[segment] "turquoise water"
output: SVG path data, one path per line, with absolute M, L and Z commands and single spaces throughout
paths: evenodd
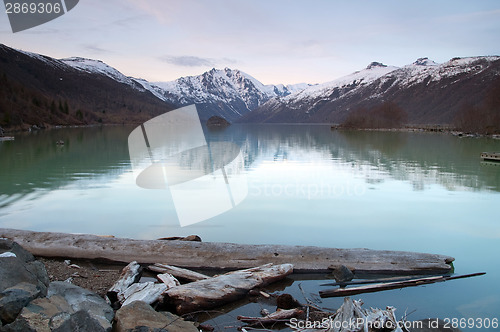
M 16 136 L 15 141 L 0 142 L 0 227 L 47 231 L 103 234 L 144 239 L 197 234 L 204 240 L 255 244 L 266 243 L 350 248 L 354 247 L 439 253 L 455 257 L 455 273 L 487 272 L 486 276 L 375 294 L 360 295 L 367 307 L 396 306 L 398 316 L 412 312 L 408 319 L 431 317 L 450 318 L 500 318 L 500 266 L 497 254 L 500 250 L 500 223 L 496 214 L 500 201 L 500 166 L 481 162 L 478 155 L 484 151 L 500 151 L 500 141 L 486 138 L 460 138 L 445 134 L 390 132 L 331 131 L 329 126 L 299 125 L 234 125 L 222 131 L 205 131 L 207 142 L 230 141 L 240 146 L 244 162 L 243 172 L 249 189 L 246 198 L 234 208 L 213 218 L 185 227 L 180 227 L 170 190 L 144 190 L 136 185 L 129 157 L 127 139 L 133 127 L 106 127 L 61 129 Z M 322 281 L 306 280 L 301 283 L 307 292 L 317 293 Z M 337 307 L 341 299 L 324 299 L 322 306 Z M 295 282 L 286 290 L 301 297 Z M 65 146 L 57 146 L 55 141 L 65 140 Z

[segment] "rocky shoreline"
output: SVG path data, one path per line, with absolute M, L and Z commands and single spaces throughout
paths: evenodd
M 396 321 L 393 308 L 365 310 L 361 307 L 363 303 L 346 297 L 342 306 L 335 313 L 319 307 L 306 298 L 307 304 L 301 304 L 288 294 L 267 294 L 261 287 L 285 277 L 294 271 L 291 264 L 275 265 L 271 264 L 209 277 L 196 272 L 162 264 L 143 266 L 134 261 L 127 265 L 116 263 L 104 263 L 94 260 L 35 257 L 14 241 L 0 237 L 0 317 L 1 321 L 0 332 L 50 331 L 115 332 L 149 331 L 153 332 L 208 331 L 221 330 L 210 325 L 184 319 L 196 320 L 199 313 L 246 296 L 253 297 L 253 302 L 265 301 L 277 306 L 275 313 L 261 311 L 262 317 L 238 316 L 232 330 L 245 331 L 261 328 L 266 331 L 276 327 L 280 329 L 287 326 L 293 331 L 304 331 L 294 327 L 313 322 L 329 322 L 332 326 L 353 318 L 363 321 L 365 325 L 382 321 L 382 328 L 369 331 L 460 331 L 457 329 L 443 329 L 443 322 L 436 319 L 422 321 L 433 328 L 404 328 L 410 322 Z M 346 330 L 314 327 L 307 331 L 321 331 L 338 332 Z M 364 331 L 363 326 L 354 331 Z M 184 282 L 179 283 L 176 277 Z
M 120 276 L 120 270 L 113 266 L 105 270 L 101 269 L 89 262 L 87 266 L 58 260 L 37 259 L 30 253 L 16 243 L 6 239 L 0 239 L 0 317 L 2 324 L 0 331 L 4 332 L 51 331 L 63 332 L 74 331 L 90 332 L 111 331 L 166 331 L 175 332 L 188 331 L 199 331 L 194 323 L 185 321 L 180 317 L 169 312 L 157 312 L 147 303 L 138 301 L 116 310 L 102 296 Z M 59 280 L 68 277 L 64 282 Z M 80 287 L 77 283 L 87 287 Z
M 218 276 L 210 277 L 191 271 L 187 276 L 182 269 L 172 272 L 184 277 L 182 286 L 172 275 L 165 273 L 160 275 L 143 273 L 144 268 L 134 261 L 125 266 L 114 263 L 104 264 L 96 261 L 35 257 L 17 243 L 0 237 L 0 332 L 51 331 L 63 332 L 70 331 L 93 332 L 110 331 L 119 332 L 144 331 L 165 332 L 214 331 L 212 326 L 189 321 L 174 313 L 176 309 L 168 306 L 164 300 L 164 296 L 174 300 L 173 304 L 177 304 L 177 309 L 192 318 L 192 312 L 198 309 L 210 308 L 245 296 L 250 290 L 281 279 L 292 273 L 292 266 L 267 266 L 233 272 Z M 219 287 L 223 294 L 216 290 L 214 294 L 209 294 L 215 280 L 225 286 Z M 174 284 L 167 287 L 165 277 L 175 280 Z M 169 288 L 174 290 L 174 294 L 165 294 Z M 185 278 L 196 280 L 201 279 L 199 283 L 191 282 Z M 155 294 L 154 288 L 162 290 Z M 159 266 L 160 270 L 169 266 Z M 296 313 L 303 312 L 295 308 Z M 266 294 L 260 291 L 257 295 Z M 163 281 L 158 283 L 156 279 Z

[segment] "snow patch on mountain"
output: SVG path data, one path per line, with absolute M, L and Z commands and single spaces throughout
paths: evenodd
M 69 58 L 61 59 L 60 61 L 71 67 L 90 73 L 101 74 L 107 76 L 116 81 L 126 84 L 133 85 L 133 83 L 131 79 L 112 67 L 99 60 L 88 59 L 79 57 L 73 57 Z
M 424 58 L 418 58 L 413 64 L 413 65 L 420 66 L 435 66 L 439 65 L 439 64 L 433 61 L 426 57 Z
M 406 88 L 410 87 L 414 85 L 424 83 L 428 85 L 432 82 L 436 82 L 446 78 L 468 73 L 477 74 L 487 68 L 486 63 L 498 60 L 500 57 L 496 56 L 488 57 L 476 57 L 454 58 L 444 63 L 440 64 L 426 58 L 421 58 L 416 61 L 380 78 L 380 86 L 384 85 L 387 81 L 392 80 L 392 85 L 399 85 Z
M 362 70 L 340 78 L 333 81 L 309 87 L 298 92 L 283 98 L 284 102 L 293 102 L 301 100 L 307 100 L 319 98 L 322 96 L 329 96 L 333 90 L 340 88 L 350 88 L 355 89 L 361 86 L 367 85 L 379 78 L 400 68 L 393 66 L 388 66 L 378 62 L 373 62 Z
M 285 92 L 281 94 L 284 95 L 293 94 L 301 91 L 312 86 L 316 86 L 318 84 L 299 83 L 298 84 L 294 84 L 286 85 L 284 87 Z M 276 87 L 280 86 L 284 86 L 281 84 L 280 85 L 276 85 Z

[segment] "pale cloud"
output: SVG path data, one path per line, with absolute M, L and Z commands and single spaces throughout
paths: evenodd
M 84 49 L 93 53 L 100 53 L 98 54 L 106 53 L 110 53 L 114 52 L 108 49 L 103 48 L 96 45 L 88 44 L 85 45 L 83 45 L 83 47 Z
M 234 64 L 238 62 L 232 59 L 224 58 L 221 59 L 205 58 L 194 56 L 171 56 L 167 55 L 165 56 L 159 57 L 160 60 L 176 66 L 189 67 L 213 67 L 221 65 Z
M 214 66 L 215 64 L 214 60 L 213 59 L 197 57 L 198 56 L 164 56 L 159 58 L 161 60 L 171 64 L 178 66 L 194 67 L 203 66 Z
M 220 68 L 226 66 L 243 70 L 266 83 L 294 83 L 303 82 L 318 83 L 329 81 L 363 68 L 373 60 L 400 66 L 413 62 L 416 58 L 427 56 L 440 63 L 456 56 L 500 54 L 498 39 L 500 28 L 500 2 L 493 0 L 472 1 L 464 0 L 420 0 L 417 4 L 398 0 L 358 1 L 317 0 L 313 1 L 262 0 L 246 1 L 222 0 L 174 0 L 87 0 L 81 2 L 68 14 L 35 29 L 16 34 L 7 31 L 7 20 L 0 20 L 0 37 L 6 45 L 56 57 L 80 56 L 85 57 L 97 57 L 126 74 L 159 81 L 173 80 L 181 76 L 198 75 L 212 67 Z M 40 38 L 40 34 L 51 34 L 49 38 Z

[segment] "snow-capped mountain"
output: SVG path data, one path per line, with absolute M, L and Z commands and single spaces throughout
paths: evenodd
M 202 116 L 207 118 L 213 115 L 217 115 L 222 116 L 228 120 L 232 121 L 260 106 L 273 97 L 283 97 L 291 94 L 309 86 L 308 84 L 286 85 L 265 85 L 253 77 L 241 71 L 225 68 L 221 70 L 214 68 L 198 76 L 192 76 L 182 77 L 174 81 L 168 82 L 160 82 L 154 83 L 153 89 L 169 102 L 179 106 L 196 103 Z
M 13 98 L 6 100 L 4 109 L 19 109 L 19 113 L 26 112 L 29 116 L 17 116 L 19 123 L 43 122 L 59 124 L 88 123 L 115 123 L 138 122 L 177 107 L 193 103 L 197 104 L 201 119 L 207 119 L 213 115 L 221 116 L 230 121 L 294 123 L 306 122 L 323 123 L 340 123 L 350 111 L 359 108 L 373 108 L 387 101 L 394 102 L 407 112 L 410 123 L 451 123 L 456 114 L 465 104 L 480 105 L 491 92 L 494 85 L 500 83 L 500 56 L 458 58 L 439 64 L 427 58 L 419 58 L 413 63 L 399 68 L 374 61 L 363 69 L 333 81 L 317 85 L 302 84 L 290 85 L 264 85 L 253 77 L 239 70 L 227 68 L 211 70 L 197 76 L 182 77 L 174 81 L 153 83 L 142 79 L 127 76 L 101 61 L 76 57 L 58 60 L 34 53 L 16 50 L 0 44 L 0 70 L 15 83 L 30 89 L 37 96 L 35 108 L 29 105 L 11 105 Z M 62 115 L 58 113 L 65 101 L 69 104 Z M 23 95 L 17 100 L 27 100 Z
M 389 66 L 374 62 L 362 70 L 330 82 L 310 87 L 289 96 L 272 98 L 263 105 L 240 119 L 243 122 L 271 122 L 280 123 L 299 122 L 336 123 L 341 122 L 352 109 L 374 107 L 386 101 L 395 102 L 407 112 L 411 123 L 450 123 L 464 103 L 477 104 L 481 103 L 490 86 L 500 78 L 500 57 L 494 56 L 481 57 L 454 58 L 447 62 L 439 64 L 427 58 L 419 58 L 413 63 L 400 68 Z
M 191 104 L 197 104 L 202 119 L 207 119 L 213 115 L 221 116 L 230 121 L 235 120 L 250 111 L 258 107 L 271 98 L 286 96 L 311 86 L 305 83 L 292 85 L 265 85 L 250 75 L 238 70 L 227 68 L 220 70 L 215 68 L 198 76 L 192 76 L 182 77 L 174 81 L 166 82 L 150 82 L 146 80 L 126 76 L 114 68 L 98 60 L 87 59 L 78 57 L 59 60 L 63 63 L 81 71 L 106 76 L 118 82 L 125 84 L 142 91 L 148 91 L 161 100 L 174 105 L 178 107 Z
M 67 65 L 79 70 L 84 71 L 89 73 L 100 74 L 107 76 L 113 79 L 118 82 L 132 85 L 132 80 L 114 68 L 110 66 L 99 60 L 88 59 L 79 57 L 70 57 L 72 58 L 61 59 L 60 61 Z
M 74 105 L 89 114 L 82 122 L 105 121 L 110 115 L 110 109 L 120 109 L 124 112 L 133 110 L 136 114 L 130 114 L 130 118 L 143 118 L 145 112 L 140 102 L 123 102 L 135 95 L 136 100 L 147 99 L 156 104 L 164 105 L 165 110 L 196 103 L 202 120 L 215 115 L 221 116 L 232 122 L 274 97 L 283 97 L 300 91 L 311 85 L 305 83 L 292 85 L 265 85 L 253 77 L 241 71 L 228 68 L 210 70 L 198 76 L 182 77 L 174 81 L 153 83 L 143 79 L 126 76 L 118 70 L 99 60 L 76 57 L 57 59 L 26 51 L 16 50 L 0 44 L 0 49 L 5 53 L 6 63 L 11 62 L 14 66 L 13 77 L 29 77 L 35 72 L 40 72 L 35 77 L 37 88 L 48 90 L 55 96 L 60 95 L 59 99 L 72 99 Z M 53 77 L 55 78 L 41 82 L 41 77 Z M 23 70 L 29 70 L 26 76 Z M 112 121 L 118 121 L 114 117 Z
M 385 75 L 399 68 L 397 67 L 385 65 L 379 62 L 373 62 L 364 69 L 340 78 L 333 81 L 309 87 L 292 95 L 282 98 L 283 103 L 284 102 L 299 100 L 304 101 L 312 100 L 319 97 L 337 95 L 344 95 L 353 91 L 360 87 L 368 85 L 380 77 Z

